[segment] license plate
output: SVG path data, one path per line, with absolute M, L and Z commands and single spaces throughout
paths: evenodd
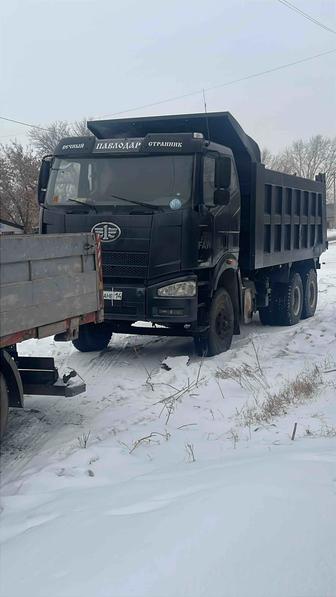
M 122 299 L 122 295 L 123 295 L 122 291 L 110 290 L 104 290 L 104 299 L 110 300 L 113 301 L 121 301 Z

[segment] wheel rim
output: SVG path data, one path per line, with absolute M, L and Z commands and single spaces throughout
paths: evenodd
M 225 339 L 230 329 L 230 322 L 227 318 L 223 309 L 217 313 L 217 314 L 215 322 L 215 328 L 217 336 L 222 340 Z
M 301 301 L 301 294 L 300 290 L 298 286 L 295 286 L 293 293 L 293 313 L 296 317 L 298 315 L 300 311 Z

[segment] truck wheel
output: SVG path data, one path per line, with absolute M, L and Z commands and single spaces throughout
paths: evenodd
M 316 310 L 318 294 L 318 290 L 317 277 L 316 271 L 312 268 L 306 272 L 302 275 L 303 289 L 303 306 L 301 318 L 304 319 L 309 318 L 313 316 Z
M 78 338 L 72 341 L 72 342 L 76 349 L 82 352 L 98 351 L 103 349 L 107 347 L 111 339 L 112 335 L 110 327 L 104 324 L 93 324 L 89 323 L 91 324 L 86 324 L 79 327 L 79 333 Z
M 196 353 L 200 356 L 213 356 L 219 354 L 228 350 L 231 345 L 234 327 L 234 312 L 232 302 L 229 293 L 224 289 L 218 289 L 214 295 L 211 305 L 209 319 L 209 328 L 206 334 L 197 336 L 194 339 Z
M 9 403 L 7 386 L 6 384 L 4 375 L 0 371 L 0 439 L 2 439 L 5 432 L 7 426 L 8 414 Z
M 301 317 L 303 305 L 303 286 L 301 277 L 299 273 L 296 272 L 292 273 L 288 284 L 280 284 L 276 286 L 274 301 L 274 307 L 278 325 L 294 325 L 298 323 Z

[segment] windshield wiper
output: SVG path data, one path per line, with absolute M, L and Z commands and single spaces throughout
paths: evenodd
M 81 199 L 77 198 L 68 198 L 69 203 L 70 202 L 74 202 L 80 205 L 86 207 L 84 206 L 92 207 L 96 214 L 97 212 L 96 205 L 92 202 L 86 201 L 88 200 L 82 201 Z
M 130 199 L 116 195 L 110 193 L 109 198 L 114 198 L 133 204 L 159 211 L 163 211 L 163 208 L 160 206 L 147 203 L 136 200 Z M 103 204 L 92 202 L 87 200 L 83 201 L 78 198 L 69 198 L 68 201 L 70 202 L 74 202 L 80 205 L 86 207 L 84 206 L 92 207 L 97 214 L 98 212 L 96 205 L 108 207 L 108 204 Z
M 114 194 L 110 194 L 109 197 L 124 201 L 133 204 L 139 205 L 143 207 L 150 208 L 157 211 L 163 211 L 163 209 L 160 205 L 151 204 L 140 201 L 119 196 Z

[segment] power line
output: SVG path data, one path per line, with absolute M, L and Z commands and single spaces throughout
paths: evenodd
M 135 111 L 142 109 L 151 107 L 174 101 L 195 95 L 201 94 L 205 91 L 209 91 L 223 87 L 229 86 L 239 82 L 255 78 L 297 65 L 332 53 L 336 52 L 336 47 L 334 49 L 311 56 L 307 57 L 303 59 L 288 63 L 269 69 L 255 73 L 236 79 L 232 80 L 216 85 L 201 89 L 178 96 L 168 98 L 152 103 L 139 106 L 125 110 L 99 116 L 102 118 L 114 116 Z
M 10 122 L 11 122 L 25 126 L 30 128 L 34 128 L 46 131 L 48 131 L 48 129 L 43 127 L 31 124 L 13 119 L 11 119 L 6 117 L 0 116 L 0 119 L 3 120 Z
M 254 78 L 255 78 L 294 66 L 336 52 L 336 47 L 334 49 L 310 56 L 299 60 L 261 71 L 236 79 L 201 89 L 181 95 L 168 98 L 162 100 L 121 111 L 103 115 L 100 118 L 110 117 L 143 109 L 155 106 L 200 94 L 204 95 L 204 91 L 209 91 L 228 86 Z M 2 116 L 0 116 L 0 119 L 22 125 L 31 128 L 35 128 L 41 130 L 48 131 L 49 129 L 33 124 Z M 280 2 L 285 3 L 285 0 L 277 0 Z
M 306 13 L 287 0 L 276 0 L 291 10 L 292 10 L 296 12 L 308 20 L 322 28 L 327 31 L 336 35 L 336 31 L 329 27 L 324 24 L 310 15 Z

